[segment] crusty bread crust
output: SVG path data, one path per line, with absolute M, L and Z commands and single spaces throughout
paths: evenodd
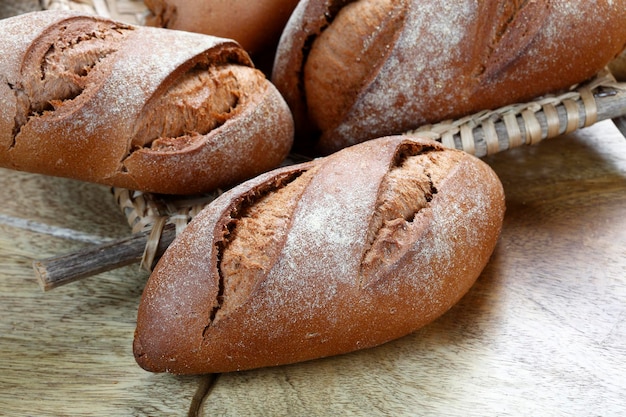
M 57 11 L 46 11 L 22 15 L 1 21 L 0 56 L 0 166 L 43 174 L 68 177 L 136 190 L 169 194 L 193 194 L 230 186 L 279 165 L 289 152 L 293 139 L 293 123 L 290 111 L 279 93 L 260 71 L 255 69 L 246 52 L 236 42 L 214 37 L 164 29 L 132 26 L 97 17 Z
M 542 95 L 563 90 L 589 78 L 605 67 L 626 45 L 626 1 L 546 0 L 513 2 L 501 0 L 478 1 L 466 0 L 453 2 L 402 0 L 361 0 L 354 2 L 331 0 L 305 0 L 300 2 L 286 26 L 279 45 L 271 79 L 287 100 L 296 120 L 297 147 L 305 149 L 317 144 L 317 152 L 329 153 L 358 142 L 386 135 L 402 133 L 428 124 L 534 99 Z M 396 33 L 390 33 L 389 27 L 396 27 Z
M 504 213 L 504 194 L 497 176 L 483 161 L 459 151 L 446 149 L 436 142 L 399 136 L 378 139 L 345 149 L 325 158 L 263 174 L 223 194 L 195 218 L 164 254 L 147 283 L 139 308 L 134 350 L 137 362 L 148 371 L 184 374 L 223 372 L 292 363 L 372 347 L 413 332 L 443 314 L 467 292 L 486 265 L 499 237 Z

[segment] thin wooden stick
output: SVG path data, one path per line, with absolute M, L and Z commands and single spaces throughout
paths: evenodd
M 66 284 L 104 272 L 132 264 L 141 262 L 151 231 L 133 234 L 129 237 L 82 249 L 76 252 L 41 260 L 33 261 L 33 267 L 40 286 L 45 292 Z M 159 258 L 175 238 L 176 231 L 174 224 L 168 224 L 163 229 L 156 253 Z

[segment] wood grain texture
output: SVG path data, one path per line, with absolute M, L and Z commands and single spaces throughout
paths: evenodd
M 107 188 L 74 181 L 9 171 L 0 169 L 0 197 L 2 201 L 0 223 L 0 416 L 79 416 L 83 415 L 104 416 L 186 415 L 196 391 L 205 378 L 181 378 L 152 375 L 138 368 L 134 361 L 131 347 L 139 297 L 148 276 L 135 265 L 82 281 L 46 294 L 38 287 L 31 264 L 33 259 L 73 251 L 95 242 L 126 236 L 130 230 Z M 23 219 L 31 219 L 32 223 L 24 225 Z M 82 240 L 72 239 L 77 234 Z
M 626 410 L 626 141 L 609 121 L 573 134 L 486 158 L 503 180 L 508 206 L 502 237 L 487 268 L 467 296 L 443 317 L 411 336 L 366 351 L 288 366 L 221 375 L 185 378 L 150 374 L 136 367 L 131 350 L 138 301 L 148 275 L 136 265 L 111 271 L 44 293 L 38 285 L 31 267 L 32 259 L 66 253 L 100 241 L 120 238 L 131 232 L 107 188 L 73 181 L 0 170 L 0 402 L 0 415 L 75 416 L 186 416 L 197 406 L 202 416 L 326 416 L 330 415 L 385 416 L 508 416 L 531 415 L 554 416 L 625 416 Z

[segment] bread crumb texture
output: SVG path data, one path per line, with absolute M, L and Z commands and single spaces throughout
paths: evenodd
M 265 90 L 263 74 L 252 68 L 234 64 L 221 64 L 216 65 L 199 64 L 185 73 L 163 94 L 154 98 L 145 108 L 137 124 L 136 133 L 132 142 L 133 148 L 142 148 L 148 146 L 154 151 L 171 151 L 188 147 L 190 142 L 202 140 L 204 136 L 238 114 L 248 102 L 250 93 L 257 93 Z
M 85 90 L 101 84 L 101 75 L 97 68 L 103 60 L 115 53 L 132 27 L 120 23 L 86 19 L 74 19 L 48 28 L 39 34 L 38 41 L 28 48 L 19 51 L 14 51 L 17 55 L 9 55 L 16 45 L 21 46 L 11 34 L 17 37 L 21 31 L 26 31 L 27 20 L 10 19 L 16 21 L 14 25 L 8 24 L 7 34 L 0 46 L 5 58 L 0 61 L 0 66 L 8 78 L 6 81 L 16 98 L 16 103 L 12 133 L 15 141 L 20 131 L 31 119 L 59 109 L 66 103 L 76 99 Z M 20 56 L 24 56 L 23 61 L 10 62 Z M 17 69 L 20 74 L 19 78 L 14 78 Z M 34 24 L 30 32 L 38 29 Z
M 280 178 L 279 183 L 272 183 L 272 187 L 255 193 L 244 200 L 242 205 L 233 212 L 231 220 L 227 223 L 223 241 L 220 245 L 222 249 L 218 268 L 221 279 L 220 292 L 212 320 L 218 320 L 241 304 L 245 303 L 270 269 L 279 251 L 290 224 L 290 215 L 315 170 L 311 169 L 303 173 L 297 172 L 286 178 Z

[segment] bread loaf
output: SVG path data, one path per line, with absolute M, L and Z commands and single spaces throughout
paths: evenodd
M 447 149 L 432 141 L 396 136 L 369 141 L 303 164 L 281 168 L 259 176 L 224 193 L 200 213 L 175 240 L 158 263 L 145 288 L 139 307 L 134 346 L 136 361 L 148 371 L 184 374 L 223 372 L 292 363 L 373 347 L 412 332 L 443 314 L 468 291 L 488 261 L 500 233 L 504 212 L 503 188 L 493 171 L 481 160 L 460 151 Z
M 402 133 L 430 123 L 456 118 L 518 102 L 525 102 L 549 93 L 560 91 L 585 80 L 600 71 L 626 45 L 626 1 L 544 0 L 515 2 L 499 0 L 445 2 L 429 0 L 360 0 L 356 1 L 302 0 L 287 23 L 278 47 L 272 77 L 274 83 L 284 95 L 295 116 L 298 148 L 317 147 L 316 152 L 329 153 L 358 142 L 386 135 Z
M 146 20 L 147 25 L 207 34 L 236 40 L 250 53 L 256 57 L 270 50 L 274 50 L 278 42 L 282 30 L 298 1 L 294 0 L 258 0 L 254 1 L 238 0 L 144 0 L 150 12 Z
M 255 70 L 247 53 L 236 42 L 209 36 L 156 28 L 132 26 L 97 17 L 58 11 L 42 11 L 0 20 L 0 166 L 14 169 L 95 182 L 113 186 L 158 193 L 177 194 L 198 193 L 232 185 L 278 166 L 288 153 L 293 140 L 293 121 L 288 107 L 278 92 L 259 70 Z

